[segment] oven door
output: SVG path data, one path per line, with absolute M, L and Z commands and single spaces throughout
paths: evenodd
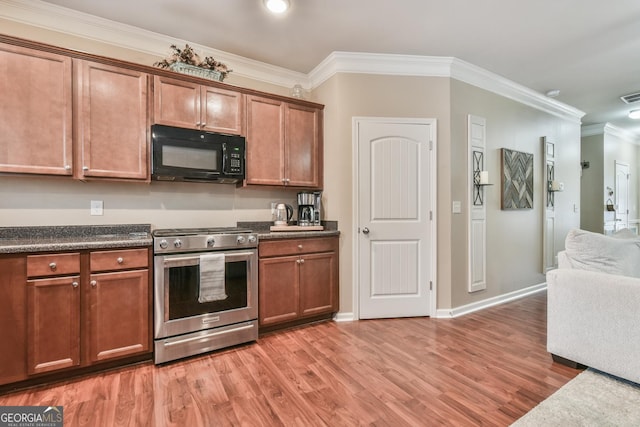
M 209 252 L 225 255 L 225 292 L 227 296 L 224 300 L 200 303 L 198 299 L 200 284 L 200 253 L 190 254 L 156 255 L 154 261 L 154 335 L 156 339 L 224 326 L 244 321 L 257 319 L 258 310 L 257 249 Z

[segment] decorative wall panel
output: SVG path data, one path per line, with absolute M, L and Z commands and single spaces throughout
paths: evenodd
M 501 208 L 504 210 L 529 209 L 533 209 L 533 177 L 534 169 L 533 154 L 502 148 L 502 204 Z

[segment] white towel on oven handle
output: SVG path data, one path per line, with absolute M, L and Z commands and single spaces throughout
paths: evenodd
M 225 291 L 225 254 L 206 254 L 200 256 L 200 271 L 199 294 L 198 301 L 201 303 L 224 300 L 228 297 Z

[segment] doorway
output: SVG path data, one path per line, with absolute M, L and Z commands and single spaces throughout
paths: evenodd
M 615 161 L 615 231 L 629 227 L 629 178 L 630 180 L 629 164 Z
M 428 316 L 435 311 L 435 261 L 436 253 L 435 202 L 436 186 L 435 154 L 436 120 L 430 119 L 354 118 L 355 168 L 355 194 L 356 264 L 355 268 L 359 319 L 423 316 Z

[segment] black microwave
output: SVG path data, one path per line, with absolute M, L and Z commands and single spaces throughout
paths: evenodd
M 153 125 L 151 129 L 152 137 L 152 180 L 163 181 L 203 182 L 224 183 L 239 183 L 245 178 L 245 138 L 241 136 L 223 134 L 159 125 Z

